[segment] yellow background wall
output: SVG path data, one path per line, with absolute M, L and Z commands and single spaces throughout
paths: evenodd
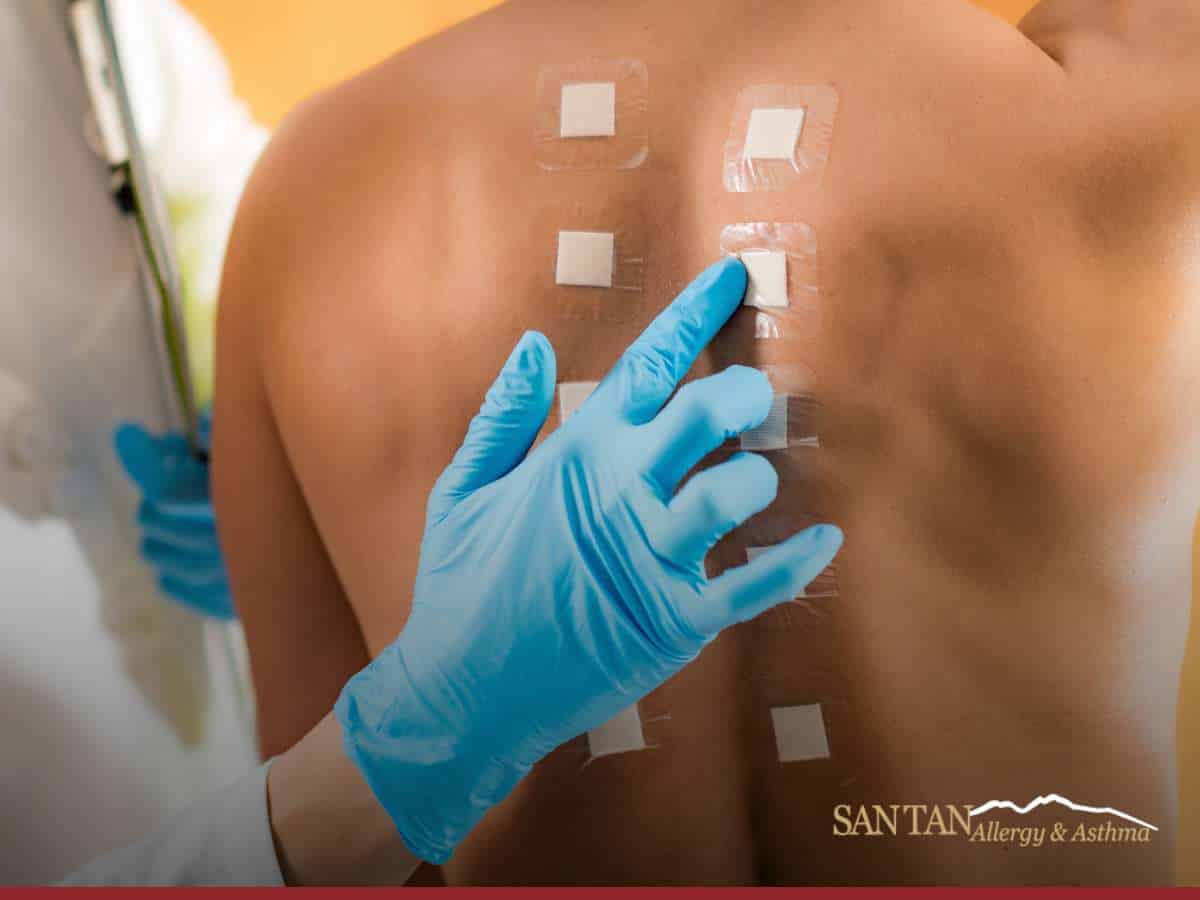
M 239 91 L 266 125 L 275 125 L 299 99 L 318 89 L 340 81 L 418 40 L 497 5 L 500 0 L 182 0 L 184 6 L 192 10 L 218 39 L 232 62 Z M 1033 0 L 977 0 L 977 4 L 1013 22 L 1034 5 Z
M 317 90 L 339 82 L 419 40 L 499 4 L 500 0 L 182 0 L 182 4 L 200 18 L 224 49 L 233 68 L 237 89 L 264 124 L 275 126 L 296 102 Z
M 499 0 L 182 0 L 213 33 L 229 57 L 238 90 L 264 124 L 276 125 L 296 102 L 319 89 L 342 80 L 418 40 L 498 4 Z M 1179 874 L 1181 883 L 1200 885 L 1200 651 L 1200 616 L 1194 616 L 1192 647 L 1185 674 L 1180 720 L 1181 818 L 1179 840 Z M 1010 21 L 1016 21 L 1035 5 L 1034 0 L 974 0 L 977 4 Z M 1200 537 L 1196 551 L 1200 565 Z

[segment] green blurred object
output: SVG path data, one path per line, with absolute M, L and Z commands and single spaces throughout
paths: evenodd
M 205 284 L 201 274 L 213 253 L 223 254 L 223 245 L 214 247 L 212 237 L 205 228 L 208 203 L 205 198 L 193 195 L 175 194 L 168 197 L 169 216 L 177 238 L 177 252 L 183 299 L 184 325 L 194 398 L 200 409 L 211 407 L 215 380 L 215 336 L 217 301 L 216 291 Z

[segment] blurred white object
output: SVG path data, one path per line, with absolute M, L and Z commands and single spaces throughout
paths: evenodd
M 36 884 L 56 880 L 98 855 L 134 841 L 214 787 L 244 774 L 255 754 L 243 732 L 231 685 L 215 682 L 206 724 L 208 739 L 201 748 L 184 748 L 163 719 L 125 677 L 121 647 L 106 638 L 98 623 L 101 600 L 94 580 L 71 530 L 63 522 L 22 523 L 0 509 L 0 556 L 5 614 L 0 643 L 0 773 L 0 884 Z
M 78 546 L 59 527 L 23 527 L 0 510 L 0 585 L 7 614 L 0 650 L 0 715 L 9 725 L 0 736 L 0 801 L 12 814 L 0 848 L 0 882 L 49 878 L 134 835 L 213 780 L 243 771 L 252 754 L 222 665 L 209 665 L 212 649 L 204 623 L 163 600 L 137 553 L 136 492 L 119 469 L 111 446 L 114 426 L 132 419 L 161 430 L 166 414 L 152 350 L 153 339 L 130 231 L 109 193 L 108 169 L 83 140 L 89 107 L 79 67 L 67 36 L 65 2 L 17 0 L 0 5 L 0 284 L 0 496 L 0 503 L 34 520 L 57 513 L 67 519 Z M 219 103 L 195 88 L 202 75 L 187 89 L 166 89 L 156 158 L 173 160 L 179 183 L 216 196 L 233 176 L 228 169 L 204 181 L 203 167 L 216 159 Z M 167 0 L 144 2 L 145 15 L 176 23 L 167 29 L 172 76 L 161 81 L 165 89 L 188 80 L 188 59 L 203 61 L 208 50 L 187 49 L 197 29 Z M 236 192 L 226 191 L 213 210 L 236 205 Z M 200 242 L 220 256 L 224 239 Z M 101 590 L 86 581 L 79 551 Z M 245 147 L 239 155 L 241 178 L 250 165 Z M 206 736 L 205 751 L 184 751 Z M 135 682 L 144 701 L 121 674 L 122 668 Z M 196 102 L 193 116 L 176 104 Z
M 176 249 L 182 274 L 193 371 L 201 404 L 211 399 L 215 311 L 223 260 L 242 190 L 269 137 L 269 132 L 254 121 L 246 105 L 234 95 L 230 71 L 217 45 L 200 24 L 173 0 L 112 0 L 118 43 L 142 143 L 166 193 L 176 239 Z

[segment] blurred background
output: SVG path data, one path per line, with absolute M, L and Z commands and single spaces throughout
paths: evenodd
M 183 5 L 199 18 L 223 48 L 233 69 L 236 91 L 248 102 L 257 120 L 271 127 L 278 124 L 289 109 L 301 99 L 322 88 L 337 83 L 409 45 L 497 5 L 499 0 L 308 0 L 255 0 L 251 3 L 234 0 L 183 0 Z M 1013 7 L 1024 5 L 1022 0 L 1010 0 L 1002 5 Z

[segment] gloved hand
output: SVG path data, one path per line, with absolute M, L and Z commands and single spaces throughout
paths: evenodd
M 519 342 L 472 423 L 462 446 L 431 492 L 410 620 L 397 640 L 345 687 L 336 706 L 346 748 L 414 854 L 441 864 L 490 807 L 502 800 L 539 759 L 564 742 L 613 718 L 676 673 L 724 628 L 793 598 L 830 563 L 841 546 L 841 532 L 819 525 L 716 579 L 707 579 L 703 559 L 720 537 L 774 501 L 778 477 L 765 458 L 743 453 L 675 488 L 692 467 L 726 440 L 762 423 L 774 396 L 764 374 L 738 366 L 685 387 L 667 404 L 679 380 L 743 299 L 747 279 L 741 262 L 726 259 L 703 274 L 633 344 L 583 407 L 526 459 L 526 455 L 549 412 L 557 380 L 554 353 L 543 335 L 528 333 Z
M 208 464 L 194 456 L 182 434 L 154 437 L 139 425 L 125 424 L 118 428 L 113 441 L 120 462 L 143 495 L 137 519 L 143 534 L 141 555 L 156 570 L 162 592 L 195 612 L 222 621 L 236 618 L 218 540 L 214 512 L 210 496 Z M 210 422 L 207 413 L 201 420 L 201 443 L 207 447 Z

